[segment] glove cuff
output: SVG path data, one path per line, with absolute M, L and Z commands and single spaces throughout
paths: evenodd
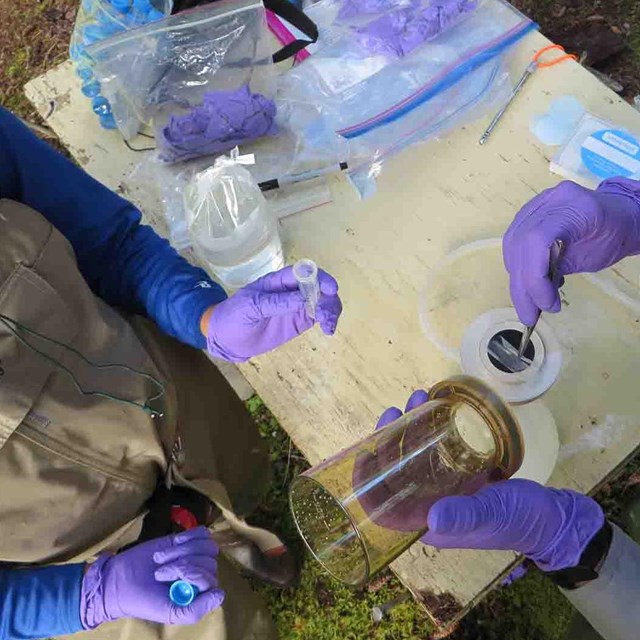
M 556 496 L 556 505 L 560 512 L 560 525 L 557 533 L 552 540 L 543 550 L 526 555 L 543 571 L 551 572 L 576 566 L 590 542 L 602 528 L 605 522 L 604 514 L 600 505 L 591 498 L 579 493 L 569 490 L 552 490 Z
M 237 363 L 242 363 L 247 362 L 249 358 L 238 356 L 223 348 L 215 339 L 210 332 L 206 341 L 208 354 L 215 358 L 219 358 L 228 362 Z
M 556 585 L 566 590 L 574 590 L 586 583 L 598 578 L 600 568 L 609 551 L 613 535 L 613 530 L 609 522 L 605 520 L 605 523 L 598 533 L 591 539 L 581 556 L 579 563 L 573 567 L 545 573 Z
M 631 212 L 634 231 L 632 241 L 632 250 L 628 255 L 640 253 L 640 181 L 621 177 L 604 180 L 596 190 L 597 193 L 614 196 L 623 197 L 632 202 L 635 206 L 635 211 Z
M 107 612 L 105 603 L 104 576 L 104 569 L 105 565 L 111 558 L 110 554 L 105 553 L 100 555 L 98 559 L 88 567 L 82 581 L 80 604 L 80 616 L 82 625 L 85 630 L 90 630 L 94 629 L 105 622 L 117 619 L 111 616 Z

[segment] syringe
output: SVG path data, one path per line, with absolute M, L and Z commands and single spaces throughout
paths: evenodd
M 293 273 L 295 278 L 298 283 L 298 287 L 305 300 L 305 310 L 310 317 L 315 320 L 316 316 L 316 309 L 320 295 L 320 291 L 318 279 L 318 269 L 316 263 L 309 259 L 301 259 L 293 266 Z

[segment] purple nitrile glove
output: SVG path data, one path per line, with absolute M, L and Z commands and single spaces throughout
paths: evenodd
M 270 351 L 300 335 L 314 325 L 314 320 L 305 312 L 305 300 L 300 292 L 291 265 L 278 271 L 268 274 L 239 290 L 226 300 L 216 305 L 208 322 L 207 333 L 207 350 L 212 355 L 231 362 L 245 362 L 250 358 Z M 325 334 L 331 335 L 335 333 L 342 306 L 338 293 L 338 284 L 334 278 L 319 268 L 318 275 L 320 295 L 316 310 L 316 320 Z
M 379 13 L 403 7 L 407 5 L 413 5 L 417 4 L 415 0 L 343 0 L 338 15 L 339 19 L 344 19 L 361 15 L 367 15 Z
M 246 84 L 236 90 L 209 92 L 205 94 L 202 105 L 196 106 L 187 115 L 171 116 L 167 125 L 160 130 L 159 135 L 160 158 L 166 162 L 172 163 L 211 154 L 218 154 L 239 145 L 277 132 L 277 127 L 275 123 L 276 107 L 274 102 L 261 94 L 253 93 Z
M 495 550 L 510 550 L 523 554 L 532 560 L 544 571 L 554 571 L 576 566 L 588 544 L 604 525 L 605 519 L 602 509 L 593 499 L 573 491 L 548 488 L 529 480 L 513 479 L 486 486 L 472 496 L 450 496 L 437 501 L 429 511 L 427 521 L 429 530 L 421 539 L 423 543 L 439 548 L 453 548 Z
M 135 618 L 163 624 L 194 624 L 207 614 L 220 606 L 224 599 L 224 593 L 218 586 L 216 557 L 219 550 L 205 527 L 198 527 L 189 531 L 142 543 L 114 556 L 104 554 L 87 569 L 82 582 L 80 614 L 83 628 L 93 629 L 105 622 L 125 618 Z M 169 596 L 170 583 L 179 579 L 185 580 L 198 588 L 199 593 L 191 604 L 185 607 L 178 606 L 172 603 Z
M 353 486 L 361 506 L 373 521 L 380 526 L 396 531 L 414 531 L 423 529 L 425 524 L 425 515 L 435 499 L 427 484 L 406 495 L 406 487 L 419 485 L 425 474 L 424 468 L 425 458 L 413 464 L 397 465 L 404 446 L 411 447 L 417 434 L 414 430 L 409 436 L 400 433 L 376 446 L 375 451 L 363 451 L 356 457 L 352 477 Z M 403 412 L 398 407 L 390 407 L 381 416 L 376 426 L 376 430 L 388 425 L 402 416 Z M 428 394 L 422 390 L 417 390 L 410 396 L 404 411 L 408 412 L 428 401 Z M 433 459 L 433 464 L 438 465 L 437 461 Z M 373 477 L 378 479 L 372 482 Z
M 410 5 L 387 13 L 363 26 L 353 27 L 356 39 L 365 49 L 374 54 L 380 54 L 400 58 L 410 54 L 416 47 L 433 38 L 451 26 L 464 15 L 477 7 L 477 0 L 435 0 L 427 9 L 417 2 Z
M 378 420 L 375 429 L 377 430 L 393 422 L 406 413 L 427 402 L 429 399 L 428 393 L 421 389 L 413 391 L 407 402 L 403 413 L 398 407 L 390 407 L 384 411 Z
M 541 193 L 521 209 L 507 231 L 503 241 L 503 253 L 505 265 L 510 275 L 511 296 L 520 320 L 528 326 L 534 323 L 540 311 L 555 312 L 560 311 L 560 300 L 557 285 L 549 279 L 549 263 L 550 249 L 556 240 L 564 242 L 564 249 L 556 271 L 561 276 L 582 272 L 595 272 L 610 266 L 628 256 L 640 253 L 640 182 L 623 178 L 616 178 L 605 181 L 594 191 L 566 181 Z

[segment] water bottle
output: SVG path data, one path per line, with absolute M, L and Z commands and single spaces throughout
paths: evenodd
M 218 158 L 215 165 L 195 175 L 184 192 L 184 202 L 189 234 L 194 248 L 203 263 L 204 268 L 224 286 L 231 290 L 239 288 L 272 271 L 278 270 L 284 266 L 283 250 L 278 231 L 278 224 L 258 186 L 246 168 L 228 158 Z

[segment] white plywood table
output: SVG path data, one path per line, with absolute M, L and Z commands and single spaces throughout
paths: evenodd
M 287 346 L 244 365 L 240 369 L 311 463 L 316 463 L 369 433 L 384 407 L 403 404 L 412 389 L 426 387 L 458 370 L 422 333 L 418 316 L 418 296 L 428 272 L 450 251 L 467 242 L 501 235 L 517 210 L 534 195 L 559 181 L 548 170 L 551 150 L 538 143 L 529 132 L 530 118 L 543 112 L 555 96 L 576 95 L 591 112 L 625 126 L 640 128 L 640 115 L 576 63 L 566 63 L 535 75 L 483 149 L 476 143 L 488 119 L 470 125 L 441 141 L 408 150 L 385 165 L 375 197 L 360 203 L 343 179 L 332 182 L 333 204 L 282 220 L 282 231 L 289 259 L 310 256 L 339 279 L 345 309 L 337 334 L 329 340 L 317 329 Z M 588 492 L 610 475 L 640 444 L 640 409 L 636 397 L 640 366 L 617 366 L 613 355 L 600 367 L 597 352 L 590 351 L 574 362 L 562 395 L 551 390 L 545 400 L 558 422 L 561 444 L 561 457 L 550 482 Z M 27 84 L 26 93 L 78 162 L 92 175 L 135 202 L 160 234 L 166 231 L 159 205 L 128 178 L 140 155 L 127 150 L 117 133 L 100 130 L 68 62 Z M 395 572 L 441 626 L 462 617 L 517 561 L 513 552 L 438 551 L 418 544 L 392 564 Z M 534 51 L 548 43 L 540 34 L 531 34 L 514 54 L 513 67 L 521 73 Z M 640 342 L 640 326 L 632 313 L 620 314 L 617 332 L 625 335 L 627 352 Z M 612 275 L 633 291 L 637 283 L 638 263 L 629 262 Z M 615 415 L 603 411 L 603 397 L 615 403 Z

